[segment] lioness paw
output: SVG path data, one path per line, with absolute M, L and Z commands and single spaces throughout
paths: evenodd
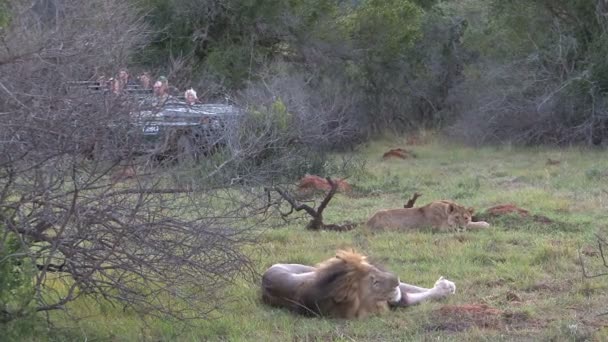
M 479 222 L 474 222 L 476 226 L 480 227 L 481 228 L 489 228 L 490 226 L 491 225 L 487 222 L 483 221 L 477 221 Z
M 456 289 L 454 282 L 448 280 L 441 276 L 436 282 L 433 289 L 436 293 L 442 297 L 444 297 L 455 293 Z
M 474 221 L 476 222 L 471 222 L 468 224 L 467 225 L 468 228 L 473 229 L 486 229 L 490 227 L 490 225 L 488 222 L 482 221 Z

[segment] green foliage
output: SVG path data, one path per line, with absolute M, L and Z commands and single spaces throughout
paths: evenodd
M 267 107 L 265 106 L 260 106 L 257 108 L 250 108 L 250 114 L 248 117 L 248 121 L 257 129 L 256 133 L 258 134 L 262 133 L 262 129 L 266 129 L 270 133 L 286 136 L 288 135 L 291 122 L 293 118 L 292 114 L 287 111 L 287 108 L 281 99 L 277 99 Z
M 601 180 L 607 177 L 608 177 L 608 170 L 602 170 L 594 167 L 589 169 L 585 171 L 585 175 L 587 179 L 596 181 Z
M 366 0 L 359 6 L 354 8 L 351 13 L 342 18 L 343 23 L 356 45 L 366 50 L 369 54 L 386 58 L 394 57 L 401 53 L 415 41 L 420 35 L 419 27 L 422 13 L 421 9 L 411 2 L 404 0 Z
M 606 58 L 608 55 L 608 41 L 604 35 L 602 35 L 590 43 L 589 56 L 589 61 L 590 79 L 594 85 L 598 87 L 601 92 L 608 92 L 608 62 Z
M 606 3 L 587 0 L 532 0 L 496 0 L 490 1 L 466 0 L 455 2 L 445 2 L 437 6 L 454 15 L 465 17 L 469 23 L 463 42 L 467 54 L 471 57 L 465 66 L 465 77 L 462 83 L 448 90 L 452 93 L 454 116 L 460 117 L 460 123 L 454 131 L 460 131 L 463 138 L 477 144 L 509 141 L 524 144 L 581 142 L 599 144 L 607 133 L 605 119 L 595 119 L 606 114 L 606 92 L 608 88 L 608 60 L 604 57 L 608 51 L 605 35 L 608 30 L 608 21 L 602 13 L 606 13 Z M 464 137 L 467 130 L 490 132 L 484 139 Z
M 608 23 L 604 16 L 596 11 L 602 11 L 595 1 L 583 0 L 557 0 L 553 1 L 539 0 L 530 1 L 518 0 L 509 1 L 494 1 L 491 6 L 493 19 L 488 28 L 505 34 L 498 37 L 492 34 L 492 38 L 501 38 L 503 44 L 519 44 L 520 48 L 516 50 L 524 53 L 537 52 L 546 53 L 545 58 L 550 59 L 560 59 L 560 63 L 573 63 L 577 69 L 590 67 L 593 77 L 599 81 L 605 79 L 608 62 L 603 58 L 607 52 L 605 34 Z M 573 49 L 569 51 L 564 49 L 564 45 L 573 44 Z
M 9 24 L 10 20 L 10 15 L 9 10 L 7 4 L 7 0 L 0 0 L 0 31 L 4 27 Z
M 245 80 L 253 78 L 260 67 L 269 61 L 296 53 L 316 42 L 339 43 L 350 40 L 353 45 L 366 50 L 373 55 L 383 57 L 394 57 L 418 37 L 419 20 L 422 12 L 412 1 L 402 0 L 379 1 L 370 0 L 358 5 L 342 4 L 327 0 L 264 1 L 260 0 L 236 1 L 211 1 L 143 0 L 143 6 L 151 12 L 146 18 L 153 28 L 159 31 L 156 38 L 141 58 L 144 62 L 161 66 L 168 61 L 170 56 L 182 55 L 191 57 L 198 73 L 205 70 L 231 88 L 240 88 Z
M 512 108 L 528 101 L 537 104 L 547 98 L 548 88 L 561 89 L 551 96 L 551 105 L 559 108 L 547 109 L 561 125 L 554 133 L 529 134 L 539 140 L 560 140 L 559 134 L 569 127 L 580 127 L 588 124 L 589 112 L 598 109 L 587 105 L 608 90 L 608 49 L 605 37 L 608 27 L 602 3 L 588 0 L 491 0 L 438 1 L 434 0 L 363 0 L 359 1 L 301 0 L 282 1 L 245 0 L 143 0 L 144 9 L 150 11 L 147 20 L 158 33 L 139 60 L 160 69 L 166 68 L 171 57 L 182 56 L 188 63 L 188 84 L 203 79 L 202 84 L 213 83 L 228 91 L 245 88 L 278 61 L 287 63 L 305 74 L 311 84 L 320 84 L 328 77 L 357 97 L 360 123 L 372 132 L 388 128 L 399 130 L 406 128 L 443 127 L 470 113 L 472 108 L 482 107 L 476 96 L 501 108 Z M 478 86 L 481 90 L 498 93 L 480 95 L 473 85 L 484 82 L 491 86 Z M 504 105 L 490 98 L 513 100 L 515 105 Z M 492 71 L 512 68 L 504 73 L 509 79 L 496 79 L 503 75 Z M 513 111 L 530 112 L 530 107 Z M 534 82 L 540 78 L 550 83 Z M 464 83 L 465 89 L 455 88 Z M 505 88 L 493 90 L 494 85 Z M 501 122 L 498 127 L 509 126 Z
M 221 82 L 230 88 L 236 88 L 240 87 L 243 81 L 249 78 L 250 66 L 249 64 L 250 58 L 249 54 L 250 50 L 246 45 L 234 43 L 236 44 L 219 46 L 208 51 L 206 62 L 207 70 L 217 77 Z
M 145 63 L 161 68 L 166 65 L 171 56 L 187 56 L 195 67 L 194 72 L 208 72 L 220 82 L 227 81 L 226 85 L 233 88 L 242 86 L 242 82 L 249 78 L 252 70 L 256 66 L 251 63 L 265 58 L 272 50 L 273 45 L 278 42 L 275 36 L 276 31 L 280 32 L 284 28 L 279 25 L 280 14 L 288 4 L 281 1 L 264 1 L 258 0 L 238 1 L 234 0 L 222 1 L 209 1 L 145 0 L 142 5 L 151 11 L 147 18 L 153 29 L 159 30 L 157 36 L 141 58 Z M 257 30 L 261 24 L 272 30 Z M 196 79 L 195 73 L 192 77 Z
M 9 321 L 13 319 L 26 317 L 32 311 L 33 289 L 32 278 L 34 274 L 34 270 L 29 259 L 24 255 L 23 246 L 14 234 L 6 232 L 2 232 L 6 236 L 0 243 L 0 322 L 5 321 Z
M 515 3 L 503 2 L 497 2 L 491 6 L 475 0 L 459 3 L 452 3 L 444 5 L 458 15 L 463 15 L 472 23 L 467 31 L 465 39 L 465 46 L 497 61 L 508 61 L 514 58 L 520 58 L 534 51 L 539 45 L 544 45 L 550 33 L 551 19 L 539 4 L 531 1 Z
M 287 108 L 282 100 L 279 99 L 272 103 L 270 111 L 271 118 L 277 127 L 281 131 L 286 131 L 288 128 L 292 120 L 292 115 L 287 110 Z

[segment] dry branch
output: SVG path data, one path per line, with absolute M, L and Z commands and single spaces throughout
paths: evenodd
M 323 221 L 323 212 L 337 191 L 338 187 L 338 183 L 334 181 L 328 176 L 326 179 L 331 186 L 331 187 L 320 204 L 317 209 L 316 209 L 305 204 L 299 203 L 290 193 L 279 187 L 274 187 L 266 190 L 274 191 L 278 193 L 284 200 L 288 202 L 291 208 L 289 212 L 283 215 L 285 216 L 291 214 L 294 210 L 299 211 L 303 210 L 312 217 L 311 221 L 307 224 L 307 229 L 314 230 L 348 231 L 354 229 L 354 224 L 347 223 L 343 224 L 325 224 Z
M 417 199 L 423 195 L 421 193 L 415 192 L 413 196 L 404 204 L 404 208 L 413 208 Z
M 598 245 L 599 254 L 602 260 L 603 266 L 608 269 L 608 262 L 605 255 L 604 250 L 604 246 L 608 246 L 608 242 L 602 237 L 600 235 L 596 234 L 597 241 Z M 608 272 L 603 272 L 594 274 L 590 274 L 586 268 L 582 255 L 581 251 L 579 249 L 579 258 L 584 278 L 595 278 L 599 277 L 608 276 Z

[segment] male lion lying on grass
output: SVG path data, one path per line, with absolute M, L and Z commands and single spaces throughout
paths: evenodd
M 382 313 L 388 310 L 390 306 L 396 307 L 413 305 L 431 299 L 440 299 L 456 292 L 454 283 L 441 277 L 431 289 L 401 283 L 398 277 L 392 273 L 383 271 L 368 262 L 366 257 L 353 251 L 337 251 L 336 256 L 317 265 L 316 267 L 298 264 L 275 264 L 264 273 L 262 279 L 262 301 L 272 306 L 287 308 L 294 312 L 306 315 L 315 315 L 339 318 L 361 318 L 369 315 Z
M 437 228 L 442 231 L 453 231 L 473 229 L 489 228 L 489 223 L 482 221 L 472 223 L 471 219 L 474 209 L 465 207 L 453 202 L 445 200 L 441 200 L 432 202 L 422 207 L 412 208 L 387 209 L 378 211 L 367 221 L 367 227 L 373 230 L 407 230 L 425 227 L 432 227 Z

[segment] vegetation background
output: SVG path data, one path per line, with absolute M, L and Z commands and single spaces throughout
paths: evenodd
M 607 277 L 586 278 L 582 274 L 583 262 L 596 275 L 606 271 L 599 246 L 607 235 L 608 165 L 603 148 L 608 136 L 608 38 L 608 3 L 603 0 L 351 0 L 132 0 L 83 3 L 75 0 L 0 0 L 0 113 L 5 119 L 0 125 L 0 329 L 7 340 L 455 340 L 607 340 Z M 126 65 L 134 76 L 142 70 L 165 76 L 180 89 L 195 87 L 205 102 L 231 99 L 251 113 L 221 151 L 192 165 L 134 165 L 142 173 L 123 183 L 110 180 L 135 153 L 121 149 L 125 142 L 89 133 L 111 124 L 120 128 L 130 108 L 112 98 L 100 105 L 63 91 L 65 81 L 113 74 Z M 258 296 L 259 274 L 274 262 L 317 263 L 341 247 L 355 247 L 380 261 L 407 282 L 429 287 L 441 274 L 456 283 L 458 291 L 447 302 L 431 303 L 358 322 L 302 318 L 260 305 Z M 429 232 L 369 234 L 360 226 L 376 209 L 401 206 L 416 191 L 423 193 L 420 203 L 448 198 L 482 210 L 496 204 L 514 203 L 552 221 L 542 222 L 510 216 L 492 222 L 491 230 L 465 234 Z M 307 231 L 302 215 L 285 220 L 278 214 L 285 204 L 267 194 L 265 187 L 282 186 L 293 191 L 296 180 L 307 173 L 348 179 L 355 189 L 351 196 L 337 195 L 324 214 L 326 222 L 356 222 L 360 227 L 346 233 Z M 485 305 L 496 310 L 479 315 L 449 315 L 444 305 Z M 381 159 L 382 152 L 396 146 L 413 150 L 418 158 L 394 161 Z M 83 157 L 92 140 L 110 147 L 110 153 L 92 160 Z

